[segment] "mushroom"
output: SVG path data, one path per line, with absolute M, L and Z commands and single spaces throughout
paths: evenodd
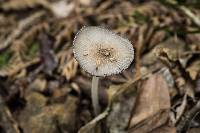
M 120 73 L 124 70 L 129 67 L 134 58 L 134 50 L 132 45 L 131 42 L 108 30 L 100 27 L 92 26 L 88 26 L 90 27 L 83 27 L 76 35 L 73 42 L 73 50 L 75 58 L 79 63 L 82 68 L 87 72 L 93 76 L 92 81 L 92 87 L 91 91 L 93 108 L 94 108 L 95 115 L 98 115 L 100 111 L 98 93 L 98 87 L 99 77 L 103 77 L 111 75 Z

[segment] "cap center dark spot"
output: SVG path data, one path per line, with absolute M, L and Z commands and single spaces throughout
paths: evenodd
M 113 55 L 113 51 L 110 49 L 99 49 L 98 53 L 99 55 L 100 56 L 104 58 L 108 58 L 112 56 Z
M 99 48 L 96 55 L 96 69 L 97 71 L 99 67 L 104 64 L 112 62 L 112 63 L 115 62 L 116 62 L 115 53 L 114 49 L 112 48 Z

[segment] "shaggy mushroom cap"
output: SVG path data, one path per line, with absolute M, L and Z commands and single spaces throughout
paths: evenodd
M 123 38 L 108 30 L 103 28 L 92 26 L 88 27 L 85 27 L 80 30 L 75 37 L 73 44 L 73 49 L 74 55 L 76 59 L 79 63 L 82 68 L 86 71 L 92 75 L 97 76 L 106 76 L 114 74 L 117 74 L 121 72 L 125 69 L 129 67 L 134 58 L 134 50 L 132 44 L 128 40 Z

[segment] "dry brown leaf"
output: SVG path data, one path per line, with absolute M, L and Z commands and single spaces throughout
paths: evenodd
M 36 58 L 32 60 L 24 63 L 21 63 L 17 64 L 16 62 L 11 64 L 7 67 L 4 68 L 0 70 L 0 76 L 4 77 L 8 76 L 12 76 L 23 70 L 29 66 L 30 66 L 39 62 L 41 60 L 38 58 Z
M 187 81 L 186 87 L 185 85 L 187 96 L 191 98 L 192 98 L 192 99 L 195 103 L 196 99 L 195 96 L 195 92 L 192 84 L 188 82 Z
M 67 62 L 63 67 L 61 71 L 62 71 L 61 74 L 61 75 L 65 76 L 67 80 L 69 80 L 75 76 L 77 72 L 78 64 L 78 62 L 73 58 Z
M 180 59 L 180 54 L 184 52 L 185 48 L 185 44 L 182 40 L 173 38 L 172 36 L 171 38 L 170 38 L 165 41 L 160 43 L 154 47 L 151 51 L 144 55 L 142 60 L 142 64 L 147 65 L 151 65 L 157 61 L 159 59 L 160 59 L 170 65 L 172 63 L 168 61 L 176 61 Z
M 166 36 L 166 32 L 162 31 L 159 31 L 155 33 L 154 34 L 151 39 L 149 44 L 150 46 L 149 45 L 150 48 L 153 47 L 159 43 L 161 43 L 161 41 L 163 41 Z
M 200 132 L 200 128 L 193 128 L 189 130 L 188 133 L 199 133 Z
M 0 7 L 1 8 L 3 8 L 5 10 L 17 10 L 21 9 L 30 8 L 30 7 L 32 8 L 39 5 L 45 5 L 49 2 L 46 0 L 10 0 L 8 1 L 3 3 Z
M 135 10 L 147 16 L 148 14 L 148 16 L 152 16 L 161 9 L 161 5 L 162 7 L 162 8 L 164 7 L 157 2 L 152 1 L 154 2 L 149 2 L 145 4 L 142 4 L 144 5 L 137 7 L 139 8 L 135 8 Z
M 187 82 L 183 87 L 185 88 L 185 93 L 182 101 L 181 102 L 180 106 L 177 107 L 176 110 L 175 124 L 177 124 L 183 115 L 186 109 L 187 105 L 187 97 L 191 97 L 193 101 L 195 101 L 194 90 L 193 90 L 191 85 Z
M 40 17 L 44 15 L 44 12 L 40 11 L 42 12 L 37 12 L 24 19 L 20 21 L 19 21 L 17 26 L 13 31 L 4 41 L 4 43 L 3 41 L 1 46 L 0 44 L 0 50 L 4 49 L 10 45 L 13 44 L 13 43 L 17 37 L 18 37 L 22 34 L 24 29 L 29 27 L 30 26 L 34 24 L 35 20 L 40 19 Z
M 187 34 L 186 37 L 186 41 L 189 45 L 190 43 L 190 47 L 193 49 L 191 50 L 198 50 L 196 49 L 199 45 L 200 48 L 199 43 L 200 45 L 200 33 L 195 33 L 197 34 Z M 191 45 L 194 44 L 194 46 Z
M 47 81 L 45 79 L 39 78 L 37 79 L 35 79 L 30 85 L 30 89 L 42 92 L 46 89 L 47 85 Z
M 166 123 L 169 117 L 170 101 L 169 93 L 167 85 L 165 81 L 161 75 L 156 74 L 154 75 L 153 75 L 147 80 L 143 82 L 141 88 L 138 90 L 140 91 L 137 100 L 136 106 L 134 112 L 133 110 L 133 115 L 130 121 L 129 129 L 134 133 L 137 132 L 148 132 L 153 130 L 160 126 L 161 126 Z
M 166 126 L 163 126 L 151 132 L 152 133 L 176 133 L 176 128 L 172 126 L 164 125 Z
M 188 72 L 189 72 L 189 74 L 193 81 L 194 80 L 197 78 L 198 74 L 200 71 L 200 60 L 199 59 L 195 61 L 185 70 Z
M 77 116 L 76 111 L 78 106 L 77 105 L 78 100 L 77 97 L 70 96 L 66 99 L 65 103 L 62 103 L 54 104 L 46 106 L 48 98 L 44 96 L 39 93 L 34 92 L 29 94 L 26 98 L 27 102 L 27 105 L 19 116 L 17 116 L 19 121 L 20 126 L 23 128 L 24 132 L 28 132 L 31 131 L 35 133 L 42 133 L 40 132 L 47 133 L 51 133 L 59 131 L 57 130 L 58 126 L 63 129 L 62 125 L 66 125 L 64 126 L 67 127 L 68 131 L 74 132 L 75 123 L 76 117 Z
M 69 80 L 73 78 L 75 76 L 76 76 L 77 71 L 78 67 L 78 63 L 74 57 L 73 58 L 73 54 L 72 49 L 67 49 L 69 50 L 62 51 L 57 54 L 57 59 L 59 63 L 59 72 L 60 72 L 62 76 L 66 77 L 67 80 Z
M 130 130 L 130 133 L 148 133 L 146 132 L 151 133 L 169 133 L 165 131 L 168 130 L 174 129 L 174 127 L 173 126 L 169 126 L 168 119 L 168 112 L 164 112 L 164 111 L 162 112 L 158 112 L 158 114 L 154 115 L 151 117 L 150 117 L 143 122 L 137 125 L 134 129 Z M 163 129 L 162 127 L 167 127 Z M 172 133 L 171 131 L 170 133 Z
M 135 105 L 136 97 L 137 93 L 137 89 L 135 85 L 136 84 L 129 83 L 125 83 L 125 84 L 114 86 L 114 85 L 109 87 L 108 94 L 110 96 L 112 95 L 114 90 L 116 91 L 118 88 L 119 90 L 121 89 L 122 91 L 124 86 L 126 90 L 127 88 L 126 92 L 123 93 L 116 97 L 114 98 L 116 98 L 113 102 L 111 108 L 111 110 L 108 117 L 107 118 L 107 127 L 108 127 L 110 132 L 113 133 L 122 132 L 126 129 L 129 122 L 129 120 L 131 113 L 132 109 Z M 130 89 L 127 89 L 128 88 Z
M 175 37 L 172 37 L 170 38 L 164 42 L 160 43 L 157 47 L 156 45 L 155 51 L 154 51 L 157 56 L 161 59 L 163 60 L 176 61 L 179 59 L 181 53 L 183 53 L 185 49 L 185 43 L 183 42 L 184 41 Z

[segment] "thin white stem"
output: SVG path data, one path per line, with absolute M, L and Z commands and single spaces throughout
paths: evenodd
M 98 91 L 98 87 L 99 77 L 93 76 L 92 81 L 92 86 L 91 93 L 92 97 L 91 95 L 92 99 L 92 103 L 95 115 L 97 116 L 100 112 L 99 100 Z

